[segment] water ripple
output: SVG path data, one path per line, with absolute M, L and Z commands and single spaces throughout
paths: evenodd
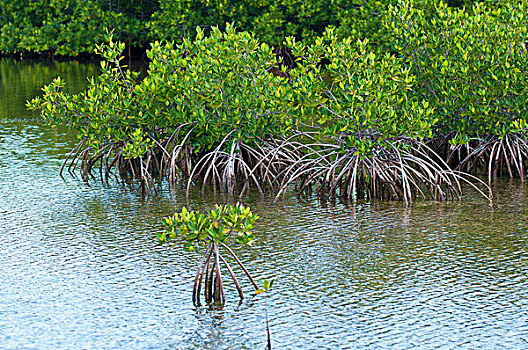
M 223 310 L 195 309 L 190 302 L 198 254 L 187 254 L 178 248 L 170 251 L 156 244 L 153 235 L 161 229 L 159 219 L 180 209 L 185 203 L 184 196 L 167 194 L 148 203 L 134 192 L 116 185 L 85 184 L 68 176 L 64 181 L 57 175 L 61 163 L 75 142 L 66 130 L 48 129 L 34 119 L 3 121 L 0 126 L 0 292 L 0 344 L 6 349 L 106 348 L 139 349 L 245 349 L 264 348 L 266 343 L 265 313 L 267 307 L 274 349 L 394 349 L 431 348 L 458 349 L 493 348 L 526 349 L 528 345 L 528 262 L 526 258 L 528 231 L 528 196 L 519 183 L 504 183 L 496 191 L 498 201 L 491 207 L 478 197 L 470 197 L 459 203 L 418 202 L 412 208 L 396 202 L 359 203 L 356 207 L 345 203 L 326 203 L 288 198 L 277 205 L 271 205 L 269 200 L 250 197 L 246 200 L 262 218 L 254 249 L 238 249 L 238 254 L 257 278 L 272 278 L 276 281 L 270 293 L 248 298 L 238 305 L 235 287 L 226 281 L 228 303 Z M 207 208 L 215 199 L 197 196 L 190 205 L 196 209 Z M 241 270 L 230 260 L 247 293 L 251 288 Z

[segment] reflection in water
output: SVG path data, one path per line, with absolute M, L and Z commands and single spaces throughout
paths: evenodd
M 170 251 L 156 244 L 153 234 L 162 229 L 159 219 L 180 209 L 186 202 L 183 192 L 166 193 L 147 202 L 121 185 L 84 184 L 81 180 L 67 177 L 64 182 L 58 175 L 60 165 L 75 142 L 71 134 L 60 128 L 50 129 L 31 117 L 11 118 L 2 113 L 0 122 L 0 344 L 7 349 L 30 348 L 260 349 L 266 346 L 265 303 L 267 299 L 273 345 L 277 349 L 403 348 L 493 348 L 526 349 L 528 345 L 528 262 L 526 258 L 528 231 L 528 191 L 518 182 L 501 182 L 494 187 L 496 199 L 493 207 L 477 195 L 455 203 L 417 202 L 410 208 L 399 202 L 346 203 L 288 198 L 276 205 L 253 194 L 243 199 L 262 217 L 254 249 L 241 249 L 237 253 L 257 278 L 276 279 L 271 293 L 247 299 L 239 306 L 236 290 L 232 284 L 226 285 L 227 306 L 222 310 L 195 309 L 191 303 L 192 285 L 199 254 L 188 254 L 177 248 Z M 199 194 L 191 198 L 191 207 L 203 210 L 216 200 Z M 251 286 L 244 280 L 244 290 L 249 291 Z
M 10 59 L 0 59 L 0 117 L 11 117 L 29 114 L 25 108 L 26 101 L 32 98 L 41 92 L 42 87 L 58 76 L 64 79 L 66 83 L 65 92 L 76 92 L 83 88 L 87 82 L 87 78 L 98 75 L 99 67 L 98 63 L 86 64 L 81 64 L 75 61 L 61 62 L 49 60 L 31 60 L 17 61 Z

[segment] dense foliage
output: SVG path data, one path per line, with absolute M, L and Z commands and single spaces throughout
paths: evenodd
M 118 12 L 103 9 L 101 5 L 104 1 L 68 0 L 16 1 L 5 0 L 0 8 L 0 53 L 6 54 L 32 52 L 49 52 L 57 55 L 74 56 L 81 52 L 92 53 L 96 44 L 104 42 L 105 28 L 115 28 L 116 32 L 128 34 L 120 36 L 122 40 L 128 39 L 129 35 L 135 36 L 139 31 L 139 22 L 130 17 Z
M 342 9 L 352 6 L 351 2 L 346 0 L 320 1 L 307 1 L 293 0 L 265 1 L 259 0 L 239 1 L 168 1 L 160 3 L 160 11 L 154 15 L 150 27 L 160 38 L 177 39 L 175 35 L 189 36 L 197 26 L 209 27 L 214 26 L 224 27 L 229 22 L 240 28 L 257 33 L 260 39 L 270 44 L 280 45 L 285 36 L 296 36 L 306 38 L 311 38 L 321 33 L 329 25 L 338 25 Z
M 427 13 L 413 6 L 412 2 L 401 2 L 398 6 L 391 9 L 386 24 L 396 41 L 395 46 L 417 79 L 415 93 L 435 107 L 435 113 L 439 121 L 435 133 L 435 138 L 449 142 L 451 151 L 464 149 L 462 165 L 469 165 L 474 155 L 493 160 L 491 149 L 505 140 L 511 141 L 500 153 L 496 153 L 511 176 L 513 171 L 523 175 L 523 164 L 526 160 L 526 144 L 524 140 L 527 131 L 528 93 L 528 54 L 526 47 L 528 32 L 527 4 L 520 2 L 507 3 L 501 7 L 488 7 L 480 3 L 466 11 L 447 7 L 440 3 L 434 13 Z M 444 148 L 449 146 L 444 141 Z
M 347 9 L 360 12 L 372 9 L 376 16 L 361 15 L 365 22 L 355 22 L 364 32 L 344 26 L 342 21 L 316 35 L 325 25 L 301 25 L 290 32 L 280 25 L 271 32 L 292 34 L 281 41 L 260 31 L 261 35 L 238 30 L 232 25 L 205 30 L 198 26 L 189 38 L 179 39 L 177 27 L 187 32 L 189 26 L 213 16 L 240 16 L 235 22 L 253 29 L 252 19 L 260 10 L 246 13 L 247 8 L 222 7 L 219 2 L 207 3 L 216 10 L 209 12 L 194 11 L 195 2 L 166 2 L 160 7 L 178 6 L 179 19 L 198 15 L 200 21 L 179 21 L 158 25 L 168 33 L 157 33 L 151 28 L 154 36 L 173 38 L 176 42 L 154 41 L 147 53 L 150 63 L 146 76 L 142 78 L 122 65 L 123 43 L 116 43 L 111 36 L 96 50 L 104 59 L 99 77 L 90 81 L 88 89 L 80 94 L 67 94 L 62 91 L 63 81 L 58 79 L 45 88 L 44 96 L 33 101 L 29 107 L 40 110 L 49 123 L 70 125 L 79 132 L 80 145 L 72 152 L 70 170 L 80 161 L 85 179 L 90 177 L 92 167 L 99 161 L 108 179 L 113 167 L 123 176 L 138 177 L 152 186 L 154 176 L 167 177 L 172 185 L 182 176 L 192 183 L 220 185 L 229 191 L 244 191 L 253 184 L 263 193 L 267 187 L 278 196 L 289 188 L 354 198 L 372 197 L 411 200 L 417 196 L 445 199 L 461 197 L 460 181 L 471 179 L 458 170 L 497 177 L 502 173 L 524 177 L 528 155 L 526 113 L 527 96 L 526 5 L 516 2 L 501 2 L 469 4 L 435 4 L 427 0 L 401 1 L 375 3 Z M 290 61 L 287 67 L 276 55 L 276 47 L 286 47 Z M 315 1 L 302 4 L 306 11 L 316 11 Z M 329 12 L 343 7 L 343 3 L 331 2 Z M 155 11 L 149 25 L 161 19 Z M 379 13 L 374 6 L 391 5 Z M 162 20 L 173 21 L 168 14 Z
M 263 0 L 239 1 L 141 0 L 128 1 L 122 0 L 43 0 L 33 1 L 3 0 L 0 9 L 0 53 L 7 54 L 35 52 L 48 52 L 55 55 L 74 56 L 80 53 L 92 53 L 96 45 L 104 41 L 104 29 L 114 30 L 117 39 L 130 46 L 143 47 L 154 40 L 171 40 L 181 42 L 184 37 L 191 38 L 197 35 L 196 26 L 207 31 L 216 26 L 223 30 L 229 22 L 237 27 L 257 34 L 260 40 L 277 48 L 281 47 L 284 36 L 292 36 L 310 43 L 329 26 L 337 27 L 340 35 L 363 39 L 368 38 L 373 45 L 387 51 L 391 46 L 381 22 L 386 15 L 388 6 L 397 2 L 396 0 L 383 0 L 359 2 L 347 0 L 273 1 Z M 474 0 L 450 0 L 446 2 L 451 6 L 468 6 Z M 430 12 L 436 3 L 430 0 L 418 0 L 419 5 Z
M 491 10 L 481 5 L 476 6 L 470 11 L 462 11 L 448 8 L 440 3 L 438 8 L 432 19 L 422 11 L 405 3 L 391 11 L 394 17 L 390 25 L 398 42 L 396 48 L 407 60 L 412 71 L 416 75 L 418 82 L 417 92 L 436 107 L 440 122 L 440 132 L 444 134 L 452 134 L 453 142 L 467 142 L 468 138 L 481 137 L 491 133 L 501 136 L 526 129 L 526 108 L 528 104 L 528 84 L 526 84 L 528 71 L 528 55 L 526 51 L 526 41 L 528 34 L 528 19 L 526 15 L 526 6 L 521 3 L 509 5 L 504 9 Z
M 429 102 L 412 93 L 416 78 L 405 65 L 403 60 L 388 53 L 381 55 L 371 50 L 367 40 L 354 42 L 351 38 L 341 39 L 330 29 L 305 51 L 330 63 L 322 70 L 316 72 L 317 76 L 324 76 L 327 83 L 324 89 L 318 86 L 315 99 L 318 108 L 311 112 L 318 134 L 323 136 L 323 142 L 314 146 L 305 146 L 308 156 L 291 167 L 282 189 L 286 189 L 288 184 L 301 180 L 301 190 L 319 183 L 319 193 L 336 194 L 349 198 L 362 197 L 366 195 L 370 197 L 395 198 L 411 201 L 414 193 L 419 192 L 421 187 L 427 187 L 433 198 L 445 198 L 456 194 L 442 190 L 442 182 L 456 184 L 458 180 L 443 165 L 437 164 L 416 146 L 425 138 L 430 138 L 437 119 Z M 293 51 L 305 60 L 304 52 Z M 420 159 L 414 155 L 420 152 Z

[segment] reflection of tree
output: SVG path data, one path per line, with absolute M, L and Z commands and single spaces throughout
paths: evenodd
M 10 117 L 20 115 L 26 115 L 29 113 L 25 107 L 26 101 L 31 98 L 40 93 L 42 87 L 56 77 L 61 76 L 67 83 L 66 91 L 71 92 L 77 92 L 84 88 L 88 77 L 97 75 L 99 68 L 97 64 L 83 64 L 74 61 L 66 62 L 58 62 L 47 60 L 30 60 L 18 61 L 10 59 L 0 59 L 0 117 Z

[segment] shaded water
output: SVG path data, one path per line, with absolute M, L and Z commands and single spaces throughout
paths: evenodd
M 30 71 L 25 63 L 0 61 L 0 262 L 0 349 L 112 348 L 121 349 L 264 349 L 266 343 L 265 310 L 267 304 L 274 349 L 330 349 L 489 348 L 528 349 L 528 190 L 518 182 L 502 182 L 494 188 L 496 198 L 493 206 L 471 193 L 463 202 L 451 203 L 418 202 L 411 208 L 397 202 L 361 203 L 357 206 L 288 198 L 274 207 L 268 200 L 257 197 L 244 198 L 261 217 L 255 247 L 238 251 L 256 277 L 276 279 L 271 292 L 238 304 L 236 290 L 228 283 L 226 308 L 218 311 L 191 306 L 192 283 L 199 256 L 158 246 L 153 238 L 160 229 L 159 219 L 180 209 L 186 202 L 182 193 L 167 193 L 148 202 L 126 187 L 93 183 L 89 186 L 74 178 L 61 179 L 58 175 L 61 163 L 75 142 L 72 134 L 63 129 L 47 127 L 23 110 L 23 102 L 58 71 L 35 63 Z M 84 75 L 94 73 L 93 66 L 66 69 L 69 81 L 84 82 Z M 214 200 L 195 196 L 189 205 L 196 210 L 209 207 Z M 37 76 L 33 79 L 18 80 L 26 70 Z M 244 279 L 244 289 L 249 295 L 250 285 Z

